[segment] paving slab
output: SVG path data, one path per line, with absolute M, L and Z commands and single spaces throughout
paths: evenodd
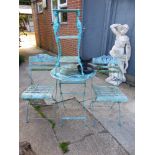
M 75 98 L 64 101 L 65 107 L 64 109 L 61 102 L 58 104 L 54 104 L 50 106 L 42 107 L 42 111 L 47 115 L 45 116 L 52 117 L 56 124 L 56 128 L 52 129 L 49 124 L 46 120 L 31 120 L 31 118 L 29 123 L 25 123 L 24 115 L 25 103 L 21 101 L 20 102 L 20 141 L 26 141 L 30 142 L 35 152 L 39 155 L 49 155 L 62 154 L 61 150 L 58 147 L 60 142 L 70 142 L 69 147 L 69 152 L 65 155 L 69 154 L 76 155 L 80 154 L 85 155 L 127 155 L 128 153 L 117 141 L 98 121 L 94 127 L 93 123 L 94 117 L 87 111 L 83 111 L 82 105 Z M 84 113 L 85 113 L 87 117 L 87 121 L 65 121 L 62 127 L 60 123 L 60 119 L 63 113 L 66 116 L 79 116 Z M 34 118 L 39 117 L 35 110 L 30 107 L 30 117 Z
M 36 119 L 30 120 L 29 124 L 25 122 L 25 102 L 20 101 L 20 106 L 19 119 L 20 117 L 19 126 L 19 140 L 20 142 L 25 141 L 29 142 L 36 153 L 38 155 L 62 155 L 62 153 L 58 146 L 59 146 L 54 134 L 54 133 L 49 124 L 46 120 L 42 120 Z M 31 114 L 33 114 L 34 110 L 32 109 L 30 110 Z M 38 117 L 40 116 L 36 115 L 38 119 Z

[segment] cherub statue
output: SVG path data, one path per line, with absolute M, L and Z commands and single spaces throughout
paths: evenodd
M 109 77 L 105 81 L 114 85 L 119 85 L 121 83 L 126 81 L 125 74 L 128 67 L 128 62 L 130 58 L 131 54 L 131 48 L 129 38 L 126 34 L 128 32 L 129 28 L 130 27 L 126 24 L 123 25 L 119 24 L 112 24 L 110 27 L 112 31 L 116 36 L 116 38 L 115 43 L 110 52 L 109 52 L 111 56 L 118 59 L 118 65 L 120 69 L 121 72 L 117 73 L 109 73 Z

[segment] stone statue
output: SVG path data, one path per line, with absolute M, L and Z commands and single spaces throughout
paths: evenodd
M 118 59 L 118 65 L 120 69 L 120 72 L 118 73 L 109 73 L 109 77 L 105 81 L 111 84 L 116 85 L 122 84 L 121 83 L 126 81 L 125 74 L 128 67 L 128 62 L 130 58 L 131 54 L 131 48 L 129 38 L 126 34 L 128 32 L 129 28 L 130 27 L 126 24 L 123 25 L 119 24 L 112 24 L 110 27 L 112 31 L 116 36 L 115 43 L 110 52 L 109 52 L 111 56 Z

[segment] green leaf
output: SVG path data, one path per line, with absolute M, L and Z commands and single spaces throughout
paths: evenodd
M 63 153 L 65 153 L 69 151 L 68 146 L 70 143 L 71 142 L 61 142 L 63 143 L 59 143 L 59 146 Z

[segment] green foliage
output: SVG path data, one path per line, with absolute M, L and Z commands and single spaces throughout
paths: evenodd
M 28 21 L 28 16 L 20 14 L 19 15 L 19 47 L 21 47 L 20 43 L 21 41 L 21 39 L 20 36 L 22 32 L 24 36 L 25 34 L 27 37 L 27 33 L 23 32 L 26 30 L 26 24 Z
M 57 6 L 57 0 L 52 0 L 54 6 Z
M 48 119 L 46 115 L 43 113 L 40 105 L 33 105 L 31 104 L 33 108 L 37 111 L 40 116 L 48 121 L 53 129 L 55 128 L 55 123 L 52 119 Z
M 22 5 L 31 5 L 31 0 L 19 0 L 19 4 Z
M 46 119 L 46 115 L 41 111 L 41 106 L 37 105 L 32 105 L 33 107 L 38 113 L 41 117 Z
M 21 65 L 24 61 L 25 63 L 25 57 L 23 55 L 19 55 L 19 65 Z
M 21 32 L 25 33 L 26 36 L 26 33 L 24 32 L 26 29 L 26 23 L 28 23 L 28 16 L 27 15 L 19 14 L 19 32 Z
M 48 120 L 49 124 L 50 123 L 52 128 L 54 129 L 55 127 L 55 122 L 53 120 L 49 119 Z
M 19 23 L 28 22 L 28 16 L 23 14 L 19 14 Z
M 69 151 L 68 146 L 70 143 L 71 142 L 61 142 L 63 143 L 59 143 L 59 146 L 63 153 L 67 153 Z
M 41 110 L 41 106 L 39 105 L 35 105 L 33 106 L 36 111 L 40 111 Z

